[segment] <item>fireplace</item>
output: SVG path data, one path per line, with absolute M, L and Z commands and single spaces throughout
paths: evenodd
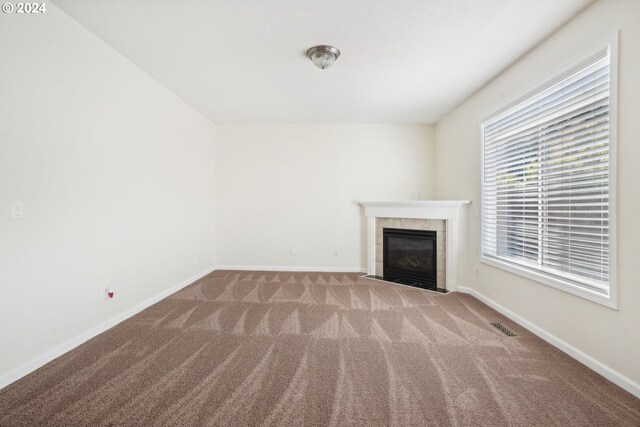
M 383 243 L 383 228 L 423 230 L 437 231 L 436 250 L 437 254 L 436 273 L 436 280 L 437 290 L 444 292 L 457 290 L 458 268 L 458 258 L 466 235 L 460 231 L 459 223 L 464 220 L 469 200 L 415 200 L 411 201 L 365 201 L 359 202 L 364 208 L 364 214 L 367 220 L 367 277 L 384 280 Z
M 436 257 L 437 252 L 436 245 L 436 231 L 430 231 L 388 228 L 383 228 L 383 276 L 385 280 L 393 281 L 423 288 L 435 290 L 437 286 Z

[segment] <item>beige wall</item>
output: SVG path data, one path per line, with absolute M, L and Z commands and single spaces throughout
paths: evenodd
M 637 194 L 637 187 L 640 182 L 640 169 L 637 164 L 640 157 L 640 78 L 640 2 L 633 0 L 604 0 L 595 4 L 499 76 L 439 122 L 436 129 L 438 177 L 437 196 L 446 199 L 471 199 L 467 254 L 463 260 L 460 283 L 473 289 L 634 381 L 640 384 L 640 286 L 637 257 L 640 252 L 640 222 L 638 218 L 640 199 Z M 617 311 L 479 262 L 479 218 L 474 215 L 480 196 L 480 119 L 521 95 L 535 83 L 543 83 L 543 79 L 570 59 L 596 44 L 598 40 L 611 35 L 616 30 L 620 30 L 619 57 L 618 154 L 618 239 L 619 307 Z
M 0 14 L 0 290 L 0 383 L 12 379 L 6 374 L 85 332 L 213 266 L 213 150 L 214 126 L 191 108 L 50 3 L 45 14 L 30 16 Z M 10 220 L 12 200 L 24 203 L 24 220 Z M 110 283 L 116 290 L 115 301 L 103 301 L 103 289 Z
M 418 192 L 423 200 L 434 196 L 434 150 L 433 127 L 425 125 L 286 124 L 282 125 L 217 125 L 215 174 L 216 182 L 216 226 L 217 266 L 229 265 L 306 268 L 360 269 L 366 266 L 365 241 L 366 224 L 357 200 L 387 200 L 415 198 Z M 297 255 L 291 256 L 291 248 L 296 248 Z

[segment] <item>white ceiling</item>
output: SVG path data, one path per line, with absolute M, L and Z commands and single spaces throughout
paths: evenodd
M 204 0 L 54 0 L 60 8 L 206 116 L 216 123 L 355 122 L 410 123 L 434 123 L 534 46 L 590 4 L 591 0 Z M 330 44 L 341 50 L 342 55 L 332 68 L 319 71 L 305 56 L 306 49 L 317 44 Z

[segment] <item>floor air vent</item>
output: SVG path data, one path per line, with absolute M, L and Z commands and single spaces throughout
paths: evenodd
M 517 334 L 507 328 L 499 323 L 492 323 L 492 327 L 493 326 L 504 334 L 511 337 L 513 336 L 517 336 Z

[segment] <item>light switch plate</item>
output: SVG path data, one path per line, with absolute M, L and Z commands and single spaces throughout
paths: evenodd
M 12 202 L 11 217 L 13 219 L 23 219 L 23 206 L 22 202 Z

